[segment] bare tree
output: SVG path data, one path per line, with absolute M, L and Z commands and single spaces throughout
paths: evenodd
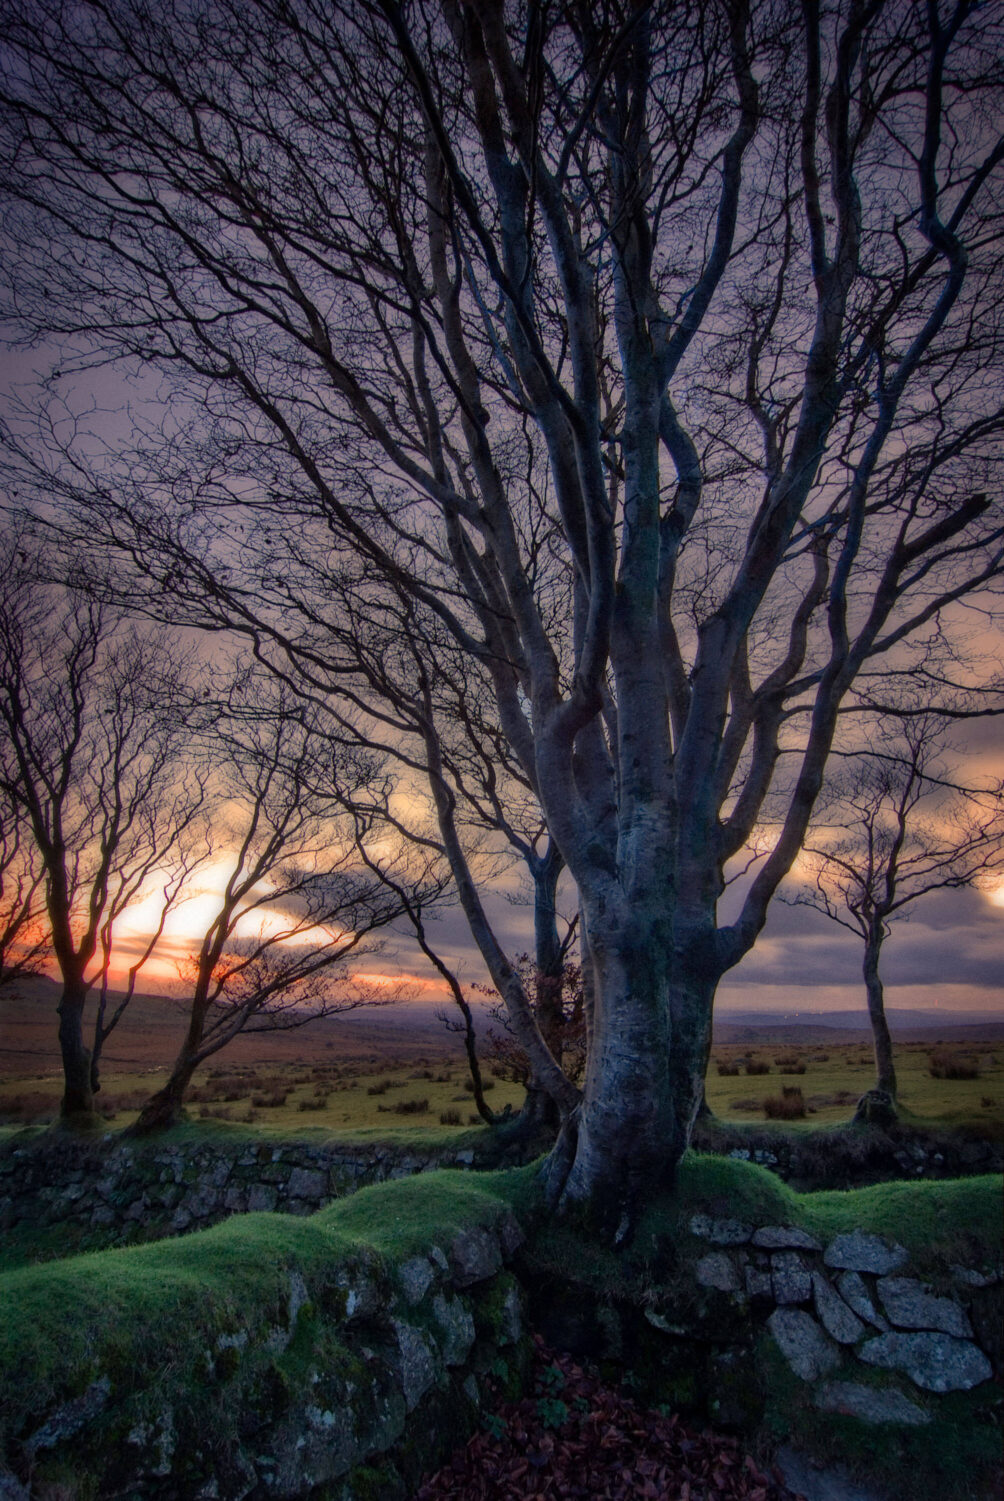
M 552 1200 L 624 1235 L 646 1193 L 671 1179 L 700 1103 L 716 983 L 751 947 L 804 839 L 844 708 L 908 670 L 930 703 L 1000 684 L 959 653 L 960 600 L 991 610 L 1001 569 L 1000 458 L 1000 16 L 968 3 L 843 0 L 826 10 L 720 0 L 700 4 L 523 6 L 488 0 L 227 3 L 201 9 L 34 3 L 8 6 L 3 92 L 10 229 L 31 252 L 14 277 L 7 313 L 28 338 L 61 339 L 61 380 L 95 362 L 161 375 L 176 404 L 165 417 L 149 404 L 145 439 L 99 456 L 78 441 L 54 481 L 46 513 L 69 531 L 96 527 L 145 609 L 198 614 L 209 607 L 379 726 L 385 687 L 356 652 L 348 655 L 309 575 L 352 584 L 359 641 L 405 600 L 423 761 L 460 900 L 520 1039 L 566 1114 L 547 1177 Z M 442 637 L 490 682 L 494 716 L 580 895 L 590 1048 L 582 1101 L 542 1042 L 518 970 L 490 929 L 461 837 L 433 689 Z M 717 916 L 727 866 L 766 825 L 773 835 L 734 923 Z
M 42 867 L 19 807 L 3 799 L 0 803 L 0 989 L 22 978 L 43 972 L 48 951 L 44 919 L 44 891 Z
M 943 721 L 924 716 L 900 724 L 894 734 L 887 734 L 883 751 L 862 754 L 844 785 L 835 789 L 838 806 L 827 815 L 825 828 L 809 836 L 802 861 L 812 870 L 812 881 L 803 883 L 791 902 L 810 906 L 856 934 L 863 943 L 862 967 L 876 1062 L 876 1089 L 887 1094 L 893 1110 L 897 1097 L 897 1079 L 880 969 L 882 949 L 893 921 L 906 916 L 919 899 L 937 891 L 979 885 L 1004 869 L 1004 784 L 998 782 L 982 788 L 960 786 L 950 770 L 949 741 Z
M 60 974 L 59 1033 L 64 1075 L 63 1118 L 87 1117 L 92 1110 L 100 1048 L 118 1020 L 155 943 L 150 942 L 132 969 L 125 999 L 108 1015 L 106 1008 L 114 926 L 163 870 L 188 864 L 188 844 L 204 802 L 201 786 L 185 769 L 187 676 L 191 658 L 174 643 L 135 631 L 110 611 L 67 589 L 49 584 L 23 538 L 6 537 L 0 569 L 0 794 L 13 810 L 19 839 L 31 838 L 32 849 L 19 890 L 33 912 L 39 878 L 44 882 L 45 946 Z M 101 993 L 92 1047 L 84 1041 L 84 1013 L 87 997 L 97 982 Z M 162 914 L 178 896 L 178 881 L 169 873 L 162 883 Z
M 445 880 L 432 861 L 409 850 L 394 856 L 383 841 L 378 856 L 366 848 L 366 834 L 352 810 L 352 800 L 382 780 L 374 756 L 333 754 L 322 716 L 259 671 L 236 681 L 213 727 L 207 771 L 225 804 L 225 821 L 217 824 L 220 890 L 208 921 L 181 965 L 182 980 L 191 988 L 186 1033 L 166 1084 L 146 1103 L 132 1131 L 140 1135 L 172 1125 L 181 1117 L 185 1092 L 198 1067 L 242 1033 L 282 1030 L 380 1001 L 380 995 L 350 972 L 347 962 L 377 951 L 373 936 L 413 906 L 432 905 L 443 893 Z

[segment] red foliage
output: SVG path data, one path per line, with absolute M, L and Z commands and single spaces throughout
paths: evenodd
M 690 1430 L 677 1416 L 644 1409 L 624 1393 L 606 1386 L 567 1356 L 552 1353 L 537 1339 L 532 1394 L 515 1403 L 499 1405 L 479 1433 L 417 1491 L 416 1501 L 588 1501 L 800 1501 L 774 1474 L 764 1473 L 751 1456 L 743 1452 L 737 1439 L 708 1430 Z

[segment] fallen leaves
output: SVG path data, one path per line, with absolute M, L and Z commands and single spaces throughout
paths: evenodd
M 675 1414 L 643 1409 L 627 1394 L 607 1386 L 568 1356 L 554 1354 L 537 1341 L 531 1394 L 518 1402 L 499 1405 L 483 1429 L 438 1472 L 423 1483 L 414 1501 L 591 1501 L 799 1501 L 775 1476 L 763 1472 L 735 1438 L 712 1431 L 689 1429 Z

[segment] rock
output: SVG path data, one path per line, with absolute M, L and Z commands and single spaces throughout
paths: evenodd
M 456 1286 L 461 1288 L 469 1286 L 495 1275 L 502 1268 L 502 1257 L 499 1242 L 494 1233 L 486 1228 L 477 1226 L 460 1232 L 451 1243 L 449 1257 L 452 1276 Z
M 288 1182 L 288 1192 L 291 1198 L 320 1200 L 326 1196 L 328 1188 L 327 1174 L 319 1170 L 296 1167 L 292 1169 Z
M 474 1342 L 476 1332 L 473 1317 L 460 1297 L 447 1298 L 439 1293 L 432 1301 L 433 1316 L 441 1332 L 439 1342 L 443 1360 L 447 1366 L 457 1366 L 464 1362 Z
M 71 1437 L 92 1421 L 104 1407 L 111 1391 L 111 1382 L 106 1375 L 90 1384 L 82 1394 L 61 1406 L 28 1438 L 23 1447 L 26 1453 L 32 1457 L 40 1450 L 55 1447 Z
M 407 1301 L 413 1305 L 419 1303 L 426 1293 L 434 1278 L 434 1271 L 427 1257 L 417 1256 L 402 1264 L 398 1269 L 397 1276 Z
M 922 1333 L 904 1334 L 892 1332 L 867 1340 L 857 1351 L 859 1358 L 869 1364 L 904 1371 L 915 1384 L 926 1390 L 941 1392 L 971 1389 L 992 1377 L 991 1363 L 975 1344 L 941 1333 Z
M 814 1397 L 814 1405 L 821 1410 L 852 1416 L 871 1424 L 894 1423 L 916 1426 L 931 1422 L 930 1414 L 896 1389 L 869 1387 L 859 1383 L 843 1382 L 832 1382 L 821 1388 Z
M 247 1202 L 249 1212 L 270 1212 L 275 1210 L 278 1200 L 277 1190 L 273 1186 L 259 1183 L 255 1183 L 250 1186 Z
M 885 1312 L 892 1324 L 905 1329 L 934 1330 L 965 1339 L 972 1339 L 973 1332 L 964 1310 L 951 1298 L 934 1296 L 916 1279 L 901 1277 L 883 1277 L 877 1281 L 877 1290 Z
M 803 1259 L 797 1252 L 779 1252 L 771 1256 L 771 1269 L 774 1298 L 777 1303 L 785 1305 L 807 1302 L 812 1295 L 812 1279 Z
M 525 1234 L 516 1216 L 507 1210 L 496 1226 L 502 1250 L 503 1256 L 506 1260 L 510 1259 L 523 1243 L 525 1239 Z
M 434 1354 L 421 1330 L 401 1321 L 393 1320 L 392 1325 L 397 1343 L 398 1356 L 397 1363 L 407 1411 L 412 1411 L 435 1380 L 436 1368 Z
M 839 1468 L 821 1468 L 814 1459 L 786 1445 L 775 1455 L 775 1464 L 782 1474 L 786 1486 L 804 1501 L 879 1501 L 876 1492 L 865 1488 Z
M 983 1271 L 958 1265 L 952 1265 L 950 1270 L 954 1281 L 960 1285 L 975 1289 L 981 1289 L 995 1285 L 1002 1279 L 1000 1270 Z
M 725 1252 L 710 1252 L 698 1261 L 695 1268 L 695 1278 L 699 1285 L 725 1292 L 734 1292 L 739 1290 L 740 1284 L 738 1273 L 735 1264 Z
M 859 1229 L 847 1234 L 837 1235 L 824 1252 L 824 1261 L 827 1266 L 881 1275 L 899 1270 L 908 1261 L 908 1254 L 905 1248 L 880 1236 Z
M 767 1326 L 791 1368 L 804 1381 L 815 1381 L 839 1365 L 839 1355 L 814 1318 L 804 1311 L 790 1308 L 778 1308 L 768 1319 Z
M 801 1249 L 819 1252 L 822 1248 L 820 1243 L 806 1231 L 794 1226 L 765 1226 L 756 1230 L 753 1236 L 753 1245 L 759 1248 L 772 1250 Z
M 882 1332 L 888 1332 L 890 1326 L 881 1314 L 876 1311 L 867 1287 L 859 1273 L 852 1271 L 845 1271 L 837 1278 L 837 1287 L 842 1298 L 864 1321 L 871 1324 Z
M 816 1313 L 828 1334 L 840 1344 L 855 1344 L 865 1332 L 865 1325 L 837 1293 L 825 1275 L 817 1271 L 812 1274 L 812 1281 Z
M 750 1299 L 768 1300 L 773 1303 L 773 1287 L 771 1275 L 768 1269 L 748 1265 L 745 1269 L 745 1288 L 747 1295 Z
M 744 1244 L 752 1238 L 753 1227 L 737 1220 L 725 1218 L 714 1218 L 701 1213 L 693 1216 L 690 1223 L 691 1234 L 723 1246 Z

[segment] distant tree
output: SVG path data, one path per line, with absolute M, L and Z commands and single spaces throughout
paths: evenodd
M 838 780 L 826 826 L 806 841 L 802 863 L 813 871 L 790 902 L 812 907 L 861 938 L 863 975 L 876 1064 L 875 1088 L 887 1093 L 896 1105 L 897 1081 L 881 971 L 882 948 L 896 919 L 908 917 L 913 904 L 934 892 L 979 885 L 1004 870 L 1004 782 L 991 783 L 982 788 L 961 786 L 952 772 L 945 721 L 922 715 L 899 724 L 881 752 L 863 753 L 842 785 Z
M 165 1085 L 152 1096 L 132 1129 L 137 1135 L 165 1128 L 180 1119 L 187 1087 L 199 1066 L 243 1033 L 283 1030 L 380 1001 L 380 993 L 350 973 L 347 962 L 377 951 L 373 935 L 402 915 L 408 905 L 428 906 L 442 895 L 448 876 L 408 848 L 397 859 L 384 838 L 378 855 L 368 850 L 351 804 L 381 780 L 378 757 L 334 751 L 322 711 L 294 697 L 267 674 L 252 670 L 234 684 L 214 723 L 207 770 L 226 812 L 216 825 L 218 872 L 222 885 L 208 920 L 180 967 L 183 984 L 190 988 L 187 1030 Z
M 116 613 L 75 591 L 50 582 L 25 538 L 7 534 L 0 557 L 0 794 L 14 814 L 25 898 L 44 888 L 45 941 L 60 976 L 59 1035 L 64 1077 L 61 1115 L 70 1120 L 91 1115 L 99 1050 L 122 1013 L 121 1005 L 108 1017 L 104 1006 L 115 925 L 166 868 L 186 863 L 188 846 L 201 812 L 204 792 L 184 761 L 190 725 L 188 686 L 191 654 L 162 633 L 135 630 Z M 102 992 L 93 1045 L 84 1038 L 84 1005 L 96 982 Z M 163 912 L 178 896 L 178 883 L 167 876 L 161 887 Z M 150 944 L 133 969 L 129 990 L 153 949 Z

